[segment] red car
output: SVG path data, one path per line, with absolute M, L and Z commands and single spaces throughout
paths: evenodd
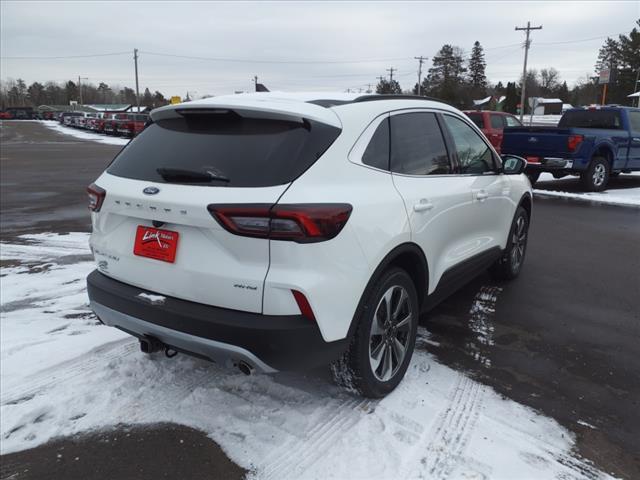
M 503 136 L 503 131 L 505 127 L 522 126 L 519 120 L 513 115 L 505 112 L 487 111 L 463 111 L 480 129 L 494 147 L 498 153 L 500 153 Z
M 126 118 L 120 118 L 115 122 L 117 134 L 126 136 L 133 137 L 140 133 L 144 128 L 148 119 L 148 114 L 126 114 Z

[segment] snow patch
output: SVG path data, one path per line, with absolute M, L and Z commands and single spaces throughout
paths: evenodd
M 582 426 L 584 426 L 593 429 L 597 429 L 596 427 L 590 424 L 585 421 L 581 420 L 578 420 L 577 423 L 578 424 Z
M 94 141 L 105 144 L 126 146 L 129 143 L 130 139 L 112 137 L 85 130 L 82 130 L 60 124 L 58 121 L 52 120 L 43 120 L 38 121 L 51 129 L 63 134 L 71 136 L 77 139 Z
M 630 188 L 611 189 L 601 192 L 570 192 L 540 189 L 533 189 L 535 195 L 575 199 L 601 203 L 608 204 L 628 206 L 640 206 L 640 187 Z M 573 177 L 564 177 L 560 179 L 556 179 L 549 173 L 541 173 L 538 182 L 549 182 L 553 181 L 558 182 L 566 181 Z M 640 172 L 635 172 L 630 174 L 621 174 L 621 177 L 633 176 L 634 177 L 640 177 Z M 576 176 L 576 182 L 578 181 Z
M 1 361 L 0 366 L 0 453 L 7 453 L 40 445 L 58 435 L 67 435 L 122 423 L 135 424 L 173 422 L 204 430 L 236 463 L 251 470 L 254 479 L 321 478 L 542 478 L 603 479 L 610 478 L 573 453 L 574 436 L 552 420 L 502 396 L 460 372 L 441 364 L 419 344 L 402 384 L 383 400 L 370 400 L 352 396 L 336 386 L 326 376 L 312 373 L 247 376 L 183 354 L 172 360 L 161 355 L 147 356 L 138 351 L 137 341 L 118 330 L 101 325 L 89 311 L 84 281 L 94 264 L 85 260 L 67 264 L 69 253 L 87 254 L 87 234 L 23 236 L 17 242 L 2 244 L 3 254 L 17 264 L 2 269 Z M 478 338 L 493 341 L 490 323 L 498 291 L 484 288 L 477 294 L 470 311 Z M 36 247 L 47 268 L 33 268 L 39 253 L 25 247 Z M 428 338 L 428 331 L 420 329 L 420 338 Z
M 143 293 L 141 293 L 136 296 L 145 300 L 154 305 L 161 305 L 165 303 L 166 297 L 165 296 Z

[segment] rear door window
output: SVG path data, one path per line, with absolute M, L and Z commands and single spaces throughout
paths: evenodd
M 500 115 L 491 114 L 490 117 L 491 124 L 491 128 L 497 130 L 501 130 L 504 128 L 503 117 Z
M 201 186 L 264 187 L 289 183 L 309 168 L 339 136 L 340 129 L 313 121 L 296 122 L 267 119 L 246 118 L 230 111 L 225 113 L 188 114 L 182 117 L 160 120 L 150 125 L 116 157 L 106 172 L 120 177 L 164 183 L 166 179 L 157 171 L 181 170 L 203 175 L 214 172 L 216 177 L 224 177 L 230 181 L 199 181 Z M 170 183 L 195 183 L 187 181 L 177 181 L 173 178 Z
M 632 131 L 636 132 L 640 132 L 640 111 L 629 111 L 628 113 L 631 129 Z
M 442 133 L 434 113 L 420 112 L 395 115 L 390 118 L 390 130 L 391 152 L 390 164 L 392 172 L 413 175 L 450 174 L 451 170 L 449 159 Z

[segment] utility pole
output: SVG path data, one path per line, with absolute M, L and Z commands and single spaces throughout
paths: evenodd
M 135 74 L 136 94 L 136 98 L 137 110 L 138 114 L 140 112 L 139 91 L 138 69 L 138 50 L 137 47 L 134 51 Z
M 88 80 L 88 77 L 81 77 L 79 74 L 78 79 L 78 86 L 79 100 L 79 104 L 82 105 L 83 105 L 82 93 L 81 84 L 81 79 Z
M 254 91 L 256 91 L 257 93 L 258 77 L 259 76 L 255 75 L 252 78 L 252 79 L 254 83 Z
M 418 60 L 419 64 L 418 71 L 418 84 L 417 95 L 420 96 L 421 94 L 421 82 L 422 66 L 424 62 L 424 61 L 428 59 L 428 57 L 420 56 L 418 57 L 414 57 L 414 59 Z
M 515 31 L 526 31 L 525 52 L 523 72 L 522 83 L 521 95 L 521 99 L 520 103 L 521 105 L 520 118 L 521 123 L 523 121 L 525 96 L 526 84 L 527 68 L 528 52 L 530 45 L 530 31 L 535 30 L 541 30 L 543 25 L 536 27 L 531 27 L 529 20 L 526 27 L 515 27 Z
M 393 72 L 398 70 L 396 68 L 395 70 L 392 66 L 390 69 L 386 69 L 386 71 L 390 72 L 390 82 L 393 82 Z

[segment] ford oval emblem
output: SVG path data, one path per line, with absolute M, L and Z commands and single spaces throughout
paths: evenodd
M 143 191 L 144 194 L 149 195 L 154 195 L 160 192 L 159 188 L 154 187 L 150 186 L 151 187 L 146 187 Z

